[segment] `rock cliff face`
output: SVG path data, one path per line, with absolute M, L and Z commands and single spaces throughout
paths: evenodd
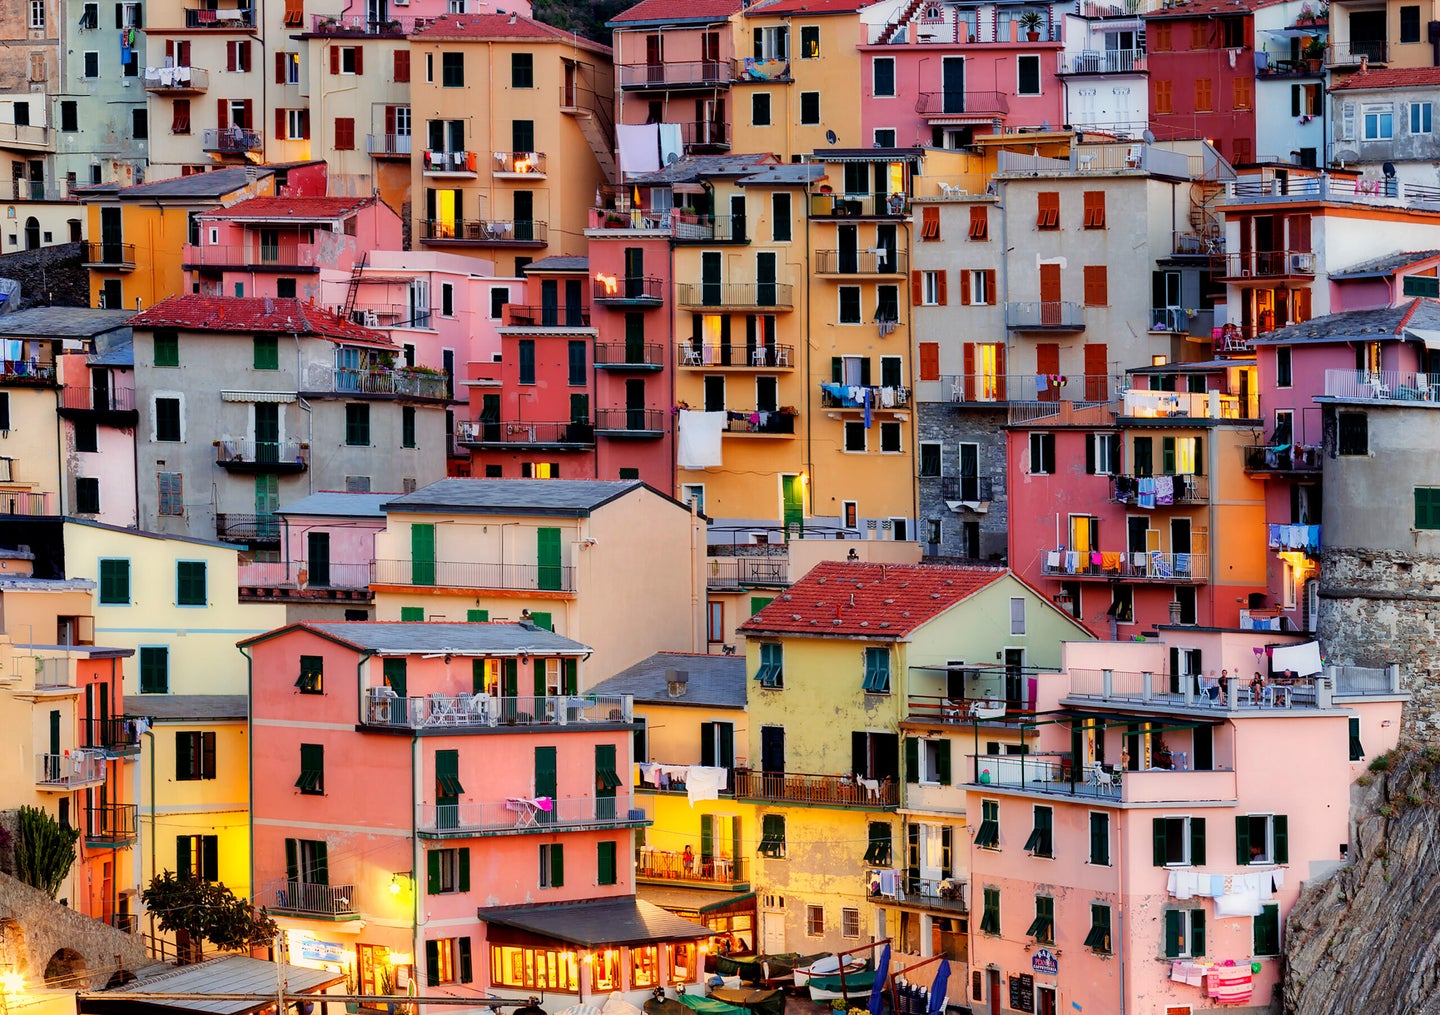
M 1440 1015 L 1440 749 L 1432 747 L 1382 757 L 1352 791 L 1352 814 L 1356 823 L 1351 848 L 1351 864 L 1303 891 L 1287 922 L 1283 1010 L 1294 1015 Z

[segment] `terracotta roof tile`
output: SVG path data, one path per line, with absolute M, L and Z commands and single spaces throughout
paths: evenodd
M 279 197 L 263 196 L 249 199 L 224 208 L 213 209 L 204 213 L 199 217 L 221 219 L 263 218 L 272 219 L 288 217 L 315 219 L 320 218 L 339 218 L 373 203 L 374 197 Z
M 1332 85 L 1330 91 L 1428 87 L 1440 86 L 1440 67 L 1412 67 L 1371 70 L 1353 75 Z
M 867 636 L 883 639 L 904 637 L 922 624 L 1010 573 L 1007 568 L 980 566 L 899 565 L 841 561 L 822 562 L 740 627 L 740 631 L 816 635 Z
M 519 14 L 465 14 L 461 15 L 446 15 L 436 18 L 424 28 L 415 32 L 412 38 L 483 39 L 525 39 L 572 44 L 609 57 L 612 48 L 591 41 L 573 33 Z
M 316 306 L 294 298 L 224 297 L 185 294 L 166 299 L 134 316 L 128 323 L 133 328 L 180 328 L 203 331 L 316 335 L 333 340 L 355 341 L 382 346 L 394 346 L 383 333 L 350 322 Z
M 612 20 L 608 25 L 622 25 L 630 23 L 711 20 L 725 20 L 743 8 L 742 0 L 641 0 L 641 2 L 623 11 Z
M 801 13 L 814 15 L 854 13 L 872 5 L 877 0 L 762 0 L 748 7 L 745 12 L 746 16 L 763 16 Z

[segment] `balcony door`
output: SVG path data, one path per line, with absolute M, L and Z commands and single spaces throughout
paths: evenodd
M 435 526 L 431 524 L 420 524 L 416 523 L 411 525 L 411 542 L 412 584 L 416 585 L 433 586 L 436 580 L 435 538 Z
M 257 463 L 275 463 L 279 461 L 280 436 L 279 403 L 256 403 L 254 407 L 255 459 Z
M 275 513 L 278 509 L 278 476 L 272 473 L 255 476 L 255 538 L 262 540 L 273 540 L 278 538 L 278 521 Z
M 858 272 L 858 233 L 856 225 L 842 224 L 837 227 L 838 250 L 837 255 L 837 268 L 840 273 L 851 274 Z
M 1045 325 L 1059 325 L 1061 321 L 1060 312 L 1061 288 L 1060 267 L 1059 263 L 1041 263 L 1040 268 L 1040 324 Z
M 965 108 L 964 94 L 965 70 L 963 57 L 943 57 L 942 62 L 942 112 L 948 114 L 963 113 Z
M 106 264 L 117 264 L 122 262 L 122 239 L 121 208 L 100 208 L 101 227 L 101 261 Z
M 547 798 L 553 802 L 557 795 L 557 771 L 556 748 L 552 746 L 534 748 L 534 764 L 535 798 Z M 554 821 L 556 813 L 553 804 L 550 809 L 536 811 L 537 822 L 544 823 Z
M 660 33 L 646 35 L 646 72 L 647 82 L 651 84 L 659 84 L 664 82 L 663 52 L 662 39 Z
M 761 730 L 761 749 L 760 766 L 763 773 L 780 774 L 785 771 L 785 728 L 781 726 L 763 726 Z
M 103 410 L 111 408 L 110 387 L 110 379 L 108 370 L 102 369 L 91 369 L 91 377 L 92 409 Z
M 777 254 L 772 251 L 756 253 L 756 276 L 757 282 L 756 303 L 760 306 L 775 306 L 778 302 L 777 267 Z
M 321 531 L 309 531 L 307 535 L 307 557 L 308 585 L 326 587 L 330 585 L 330 533 Z
M 537 585 L 540 590 L 558 590 L 562 589 L 561 538 L 560 528 L 542 527 L 536 530 L 537 540 Z
M 627 418 L 626 428 L 630 430 L 641 430 L 646 429 L 646 387 L 644 379 L 628 379 L 625 383 Z
M 721 278 L 722 259 L 719 251 L 707 251 L 701 253 L 701 304 L 708 306 L 720 306 L 722 301 Z

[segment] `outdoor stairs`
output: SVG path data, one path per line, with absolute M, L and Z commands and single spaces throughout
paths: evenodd
M 369 251 L 363 251 L 361 258 L 353 265 L 346 296 L 341 315 L 346 320 L 351 320 L 358 293 L 358 289 L 363 276 L 363 270 L 367 264 Z
M 1197 182 L 1191 190 L 1191 205 L 1189 211 L 1189 224 L 1193 233 L 1207 237 L 1218 237 L 1222 232 L 1220 222 L 1214 210 L 1217 199 L 1223 196 L 1225 191 L 1223 184 L 1215 181 L 1204 180 Z
M 886 26 L 876 43 L 881 45 L 890 44 L 898 32 L 912 21 L 922 6 L 922 5 L 932 0 L 910 0 L 910 2 L 896 19 Z
M 612 143 L 593 111 L 582 106 L 561 106 L 562 111 L 574 117 L 587 143 L 595 156 L 607 182 L 615 185 L 619 180 Z

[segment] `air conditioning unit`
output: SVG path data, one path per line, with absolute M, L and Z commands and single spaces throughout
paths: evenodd
M 1308 274 L 1313 275 L 1315 271 L 1314 254 L 1307 252 L 1294 252 L 1289 255 L 1289 268 L 1291 273 Z
M 396 6 L 409 6 L 411 0 L 393 0 Z

